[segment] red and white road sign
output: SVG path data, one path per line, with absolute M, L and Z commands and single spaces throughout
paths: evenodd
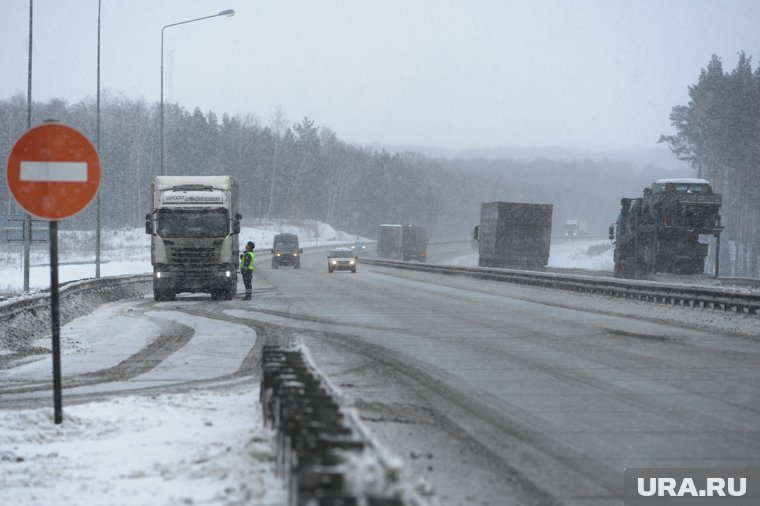
M 59 220 L 72 217 L 86 208 L 97 194 L 101 177 L 100 159 L 95 147 L 84 135 L 75 129 L 61 123 L 47 123 L 28 130 L 16 143 L 11 151 L 7 165 L 7 183 L 11 193 L 18 204 L 31 215 L 47 220 Z

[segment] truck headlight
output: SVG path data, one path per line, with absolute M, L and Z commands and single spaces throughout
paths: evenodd
M 350 260 L 349 263 L 350 265 L 354 265 L 355 263 L 355 261 L 354 260 Z
M 337 265 L 337 261 L 336 260 L 332 260 L 331 263 L 333 265 Z
M 160 279 L 161 277 L 161 272 L 159 271 L 155 273 L 156 278 Z
M 231 277 L 231 271 L 227 270 L 226 272 L 225 270 L 225 276 L 227 277 Z

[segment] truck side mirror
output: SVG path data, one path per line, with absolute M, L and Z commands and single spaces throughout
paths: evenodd
M 152 235 L 152 219 L 151 214 L 146 214 L 145 221 L 145 233 L 151 235 Z
M 303 249 L 301 248 L 299 248 L 299 253 L 302 254 L 303 253 Z
M 270 249 L 271 254 L 272 253 L 276 252 L 275 251 L 274 248 Z
M 233 225 L 233 234 L 239 234 L 240 232 L 240 220 L 242 219 L 242 215 L 238 212 L 235 216 L 235 219 Z
M 608 235 L 610 240 L 614 240 L 615 238 L 615 227 L 614 225 L 610 225 L 608 231 Z
M 473 232 L 473 239 L 475 240 L 479 240 L 479 226 L 475 226 Z

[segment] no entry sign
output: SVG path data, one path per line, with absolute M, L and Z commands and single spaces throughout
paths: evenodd
M 97 151 L 89 140 L 77 130 L 59 123 L 47 123 L 27 131 L 16 143 L 11 151 L 7 165 L 6 180 L 12 195 L 19 205 L 30 215 L 50 221 L 50 260 L 51 282 L 50 287 L 53 365 L 54 413 L 55 424 L 62 423 L 62 398 L 58 275 L 57 228 L 58 220 L 69 218 L 86 208 L 97 193 L 101 177 L 100 160 Z
M 60 220 L 74 216 L 88 206 L 97 193 L 101 178 L 100 161 L 97 151 L 90 141 L 81 133 L 75 129 L 59 123 L 47 123 L 28 130 L 16 143 L 10 154 L 7 165 L 7 183 L 11 193 L 18 204 L 29 214 L 45 220 Z

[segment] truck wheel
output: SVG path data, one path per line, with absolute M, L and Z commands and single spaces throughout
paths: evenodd
M 333 269 L 332 268 L 328 268 L 328 272 L 331 273 L 333 273 Z
M 172 292 L 168 291 L 154 291 L 154 300 L 157 301 L 171 301 L 175 300 L 176 295 Z
M 356 268 L 355 268 L 351 270 L 352 273 L 356 273 L 357 272 Z
M 175 294 L 169 290 L 165 290 L 154 288 L 154 301 L 171 301 L 175 299 Z
M 276 269 L 278 268 L 278 264 L 276 262 L 272 262 L 272 269 Z

